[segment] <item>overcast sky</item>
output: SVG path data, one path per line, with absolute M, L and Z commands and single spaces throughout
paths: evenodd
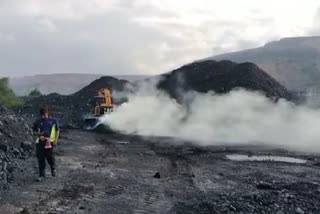
M 180 65 L 201 58 L 226 52 L 256 47 L 270 41 L 285 37 L 315 35 L 320 32 L 320 0 L 314 0 L 192 0 L 43 0 L 0 0 L 0 76 L 17 76 L 44 73 L 72 73 L 129 74 L 153 74 L 165 72 Z

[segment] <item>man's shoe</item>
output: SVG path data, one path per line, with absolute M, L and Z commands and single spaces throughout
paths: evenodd
M 39 176 L 36 180 L 37 182 L 41 182 L 44 178 L 43 176 Z
M 52 170 L 51 173 L 52 177 L 56 177 L 56 170 Z

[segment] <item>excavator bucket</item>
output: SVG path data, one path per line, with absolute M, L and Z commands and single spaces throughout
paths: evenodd
M 95 105 L 93 107 L 91 116 L 84 118 L 84 120 L 83 129 L 88 130 L 92 130 L 96 131 L 100 129 L 105 131 L 111 129 L 105 124 L 104 123 L 104 116 L 112 113 L 113 112 L 113 108 L 111 92 L 112 91 L 107 88 L 102 88 L 97 91 L 97 96 L 94 96 L 94 98 L 90 103 Z
M 100 123 L 98 118 L 96 117 L 92 117 L 88 118 L 85 118 L 84 121 L 83 128 L 86 130 L 94 130 L 99 124 Z
M 96 117 L 91 117 L 93 118 L 86 118 L 84 121 L 83 129 L 90 131 L 93 131 L 103 133 L 113 133 L 112 129 L 107 125 L 103 123 L 100 119 Z

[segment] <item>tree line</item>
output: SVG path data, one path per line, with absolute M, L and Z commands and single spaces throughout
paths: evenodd
M 0 104 L 8 107 L 12 107 L 17 106 L 22 104 L 22 100 L 18 97 L 10 87 L 9 84 L 9 79 L 7 78 L 0 78 Z M 29 96 L 34 97 L 41 96 L 41 92 L 37 89 L 33 89 L 29 94 Z

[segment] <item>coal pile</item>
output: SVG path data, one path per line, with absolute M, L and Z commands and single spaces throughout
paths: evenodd
M 229 61 L 219 61 L 207 60 L 205 61 L 201 61 L 186 65 L 180 68 L 162 76 L 162 78 L 157 87 L 169 93 L 174 98 L 180 99 L 184 95 L 180 92 L 190 91 L 193 90 L 198 92 L 205 93 L 212 91 L 219 93 L 227 93 L 236 88 L 243 88 L 249 90 L 263 92 L 267 97 L 271 97 L 276 99 L 281 98 L 292 100 L 293 98 L 289 91 L 276 80 L 253 63 L 243 63 L 239 64 Z
M 243 88 L 250 90 L 263 92 L 266 96 L 276 99 L 283 98 L 291 101 L 293 97 L 288 90 L 277 81 L 254 64 L 250 63 L 245 63 L 239 64 L 229 61 L 219 61 L 207 60 L 186 65 L 167 74 L 162 75 L 162 78 L 157 85 L 159 89 L 166 91 L 170 96 L 178 100 L 181 100 L 186 91 L 196 91 L 202 93 L 206 93 L 213 90 L 217 93 L 227 93 L 236 88 Z M 79 128 L 83 125 L 83 120 L 92 110 L 92 106 L 89 101 L 96 95 L 98 89 L 106 87 L 110 88 L 114 91 L 119 92 L 127 91 L 135 87 L 131 83 L 125 80 L 120 80 L 113 77 L 101 77 L 79 91 L 71 95 L 65 96 L 57 94 L 51 94 L 49 95 L 27 100 L 22 112 L 31 114 L 31 118 L 36 115 L 40 107 L 48 106 L 53 114 L 54 117 L 59 118 L 62 125 L 67 128 Z M 112 100 L 116 105 L 127 101 L 121 98 Z
M 71 95 L 60 95 L 55 93 L 31 99 L 27 99 L 23 108 L 19 109 L 23 114 L 28 114 L 31 118 L 35 119 L 38 115 L 38 110 L 42 107 L 48 106 L 52 116 L 58 118 L 63 128 L 80 128 L 82 125 L 84 117 L 90 112 L 92 111 L 90 101 L 93 97 L 97 95 L 97 91 L 101 88 L 108 87 L 115 91 L 124 91 L 130 83 L 128 81 L 116 79 L 115 77 L 101 77 L 79 91 Z M 122 101 L 116 100 L 113 101 L 117 104 Z
M 73 94 L 72 96 L 79 98 L 86 98 L 86 99 L 96 95 L 97 94 L 97 90 L 101 88 L 109 88 L 115 91 L 121 91 L 125 90 L 126 86 L 126 85 L 130 84 L 128 81 L 119 79 L 112 77 L 107 76 L 105 77 L 101 77 L 101 78 L 94 81 L 90 84 L 79 91 Z
M 27 116 L 31 121 L 35 121 L 39 116 L 39 109 L 44 107 L 48 107 L 51 115 L 52 116 L 60 119 L 59 120 L 63 126 L 71 126 L 70 129 L 76 122 L 76 114 L 81 110 L 80 106 L 75 103 L 71 97 L 63 95 L 58 94 L 54 93 L 56 94 L 51 94 L 30 99 L 25 100 L 24 106 L 18 110 L 22 114 Z M 69 121 L 65 124 L 64 121 Z
M 0 191 L 8 187 L 8 185 L 14 178 L 14 172 L 21 170 L 19 164 L 17 160 L 24 159 L 32 154 L 34 147 L 32 137 L 32 131 L 30 126 L 28 122 L 23 118 L 15 114 L 10 110 L 0 105 Z

